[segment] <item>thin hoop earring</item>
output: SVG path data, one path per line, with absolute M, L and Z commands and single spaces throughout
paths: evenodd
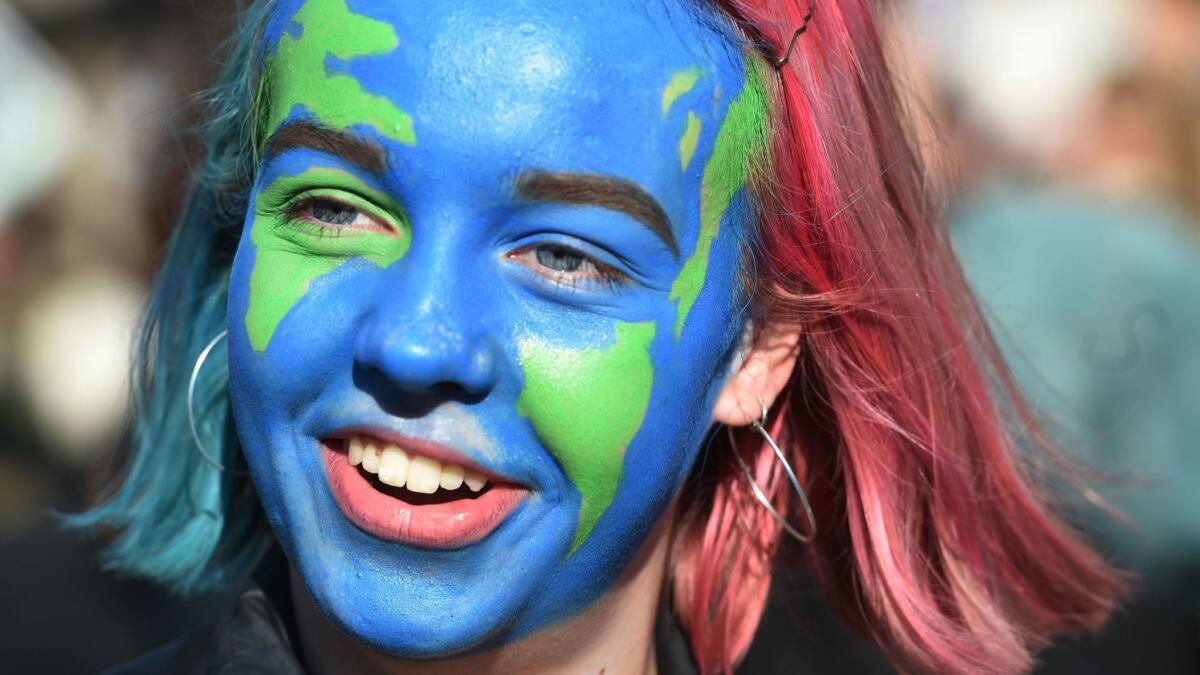
M 801 503 L 809 524 L 809 534 L 805 535 L 791 525 L 777 510 L 755 480 L 749 468 L 740 455 L 731 428 L 727 426 L 726 428 L 735 459 L 743 471 L 757 500 L 765 507 L 773 518 L 794 538 L 803 543 L 809 543 L 816 536 L 817 528 L 815 517 L 806 495 L 789 463 L 775 440 L 765 428 L 768 414 L 768 410 L 762 399 L 757 398 L 762 410 L 761 420 L 751 420 L 750 425 L 761 434 L 772 449 L 776 457 L 781 464 Z
M 195 448 L 206 462 L 218 470 L 232 475 L 247 476 L 248 472 L 241 470 L 227 468 L 206 451 L 198 433 L 194 412 L 194 395 L 196 383 L 203 365 L 212 351 L 220 341 L 227 336 L 228 331 L 224 330 L 212 339 L 200 354 L 194 366 L 189 382 L 187 393 L 187 412 L 189 427 Z

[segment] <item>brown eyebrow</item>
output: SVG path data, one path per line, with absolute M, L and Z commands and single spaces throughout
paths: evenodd
M 361 139 L 347 132 L 339 131 L 303 120 L 292 120 L 279 127 L 268 140 L 265 146 L 264 156 L 269 159 L 293 149 L 308 149 L 336 156 L 371 174 L 380 175 L 385 172 L 387 163 L 385 150 L 376 143 Z
M 623 212 L 641 222 L 662 239 L 675 256 L 679 257 L 679 247 L 664 210 L 652 196 L 631 181 L 602 175 L 560 172 L 532 171 L 521 174 L 517 179 L 516 192 L 519 197 L 541 202 L 555 202 L 584 206 L 596 206 Z

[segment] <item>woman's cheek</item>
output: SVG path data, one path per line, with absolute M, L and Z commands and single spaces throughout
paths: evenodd
M 245 318 L 246 329 L 253 349 L 257 352 L 265 351 L 279 325 L 292 308 L 303 298 L 314 280 L 334 270 L 342 261 L 337 259 L 304 254 L 282 244 L 266 233 L 270 226 L 257 219 L 251 236 L 257 255 L 248 286 L 248 306 Z
M 518 411 L 531 421 L 542 443 L 556 458 L 581 495 L 580 512 L 571 550 L 572 554 L 585 541 L 601 516 L 610 506 L 621 480 L 626 450 L 645 420 L 654 374 L 649 349 L 656 332 L 655 321 L 635 323 L 617 321 L 614 328 L 615 340 L 611 346 L 600 348 L 575 348 L 556 346 L 534 338 L 522 338 L 518 345 L 524 376 L 524 386 L 518 400 Z
M 246 354 L 237 362 L 242 371 L 240 380 L 257 391 L 253 403 L 270 419 L 286 410 L 295 411 L 299 401 L 307 401 L 334 382 L 349 375 L 355 334 L 387 279 L 383 269 L 403 252 L 391 253 L 390 257 L 365 255 L 348 258 L 315 254 L 269 233 L 270 224 L 259 221 L 244 245 L 249 245 L 251 267 L 235 273 L 231 282 L 231 329 L 244 328 L 244 337 L 239 340 Z

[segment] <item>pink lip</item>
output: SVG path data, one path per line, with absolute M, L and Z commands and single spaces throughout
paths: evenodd
M 366 532 L 381 539 L 425 548 L 440 549 L 462 548 L 482 540 L 498 527 L 528 495 L 528 489 L 512 483 L 497 481 L 489 474 L 490 487 L 474 499 L 459 499 L 437 504 L 412 504 L 377 490 L 357 467 L 351 466 L 341 446 L 322 442 L 321 451 L 328 480 L 336 503 L 349 520 Z M 430 457 L 479 470 L 474 464 L 464 461 L 455 451 L 405 438 L 400 445 Z

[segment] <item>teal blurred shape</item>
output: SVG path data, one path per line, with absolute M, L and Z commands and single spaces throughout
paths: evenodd
M 1166 204 L 1153 201 L 1115 201 L 1064 189 L 1046 188 L 1019 181 L 1001 181 L 973 191 L 958 201 L 949 217 L 955 247 L 1016 378 L 1041 417 L 1068 452 L 1113 475 L 1114 481 L 1091 482 L 1098 492 L 1134 522 L 1126 526 L 1094 509 L 1085 511 L 1088 525 L 1120 562 L 1142 572 L 1193 567 L 1200 562 L 1200 343 L 1200 247 L 1185 218 Z

